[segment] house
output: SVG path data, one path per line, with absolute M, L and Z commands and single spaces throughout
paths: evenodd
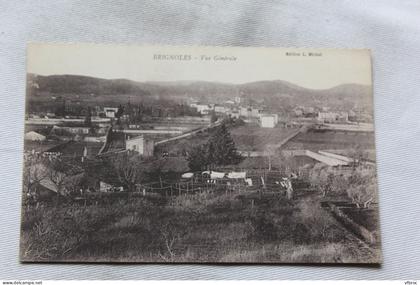
M 278 121 L 278 115 L 276 114 L 264 114 L 260 116 L 260 121 L 261 127 L 266 128 L 273 128 L 277 125 Z
M 106 140 L 106 136 L 87 136 L 83 138 L 83 141 L 88 142 L 104 143 Z
M 237 111 L 232 111 L 230 115 L 232 117 L 230 118 L 239 119 L 240 117 L 240 113 Z
M 188 101 L 190 102 L 189 105 L 191 108 L 197 108 L 197 105 L 200 105 L 200 101 L 196 99 L 191 99 L 191 97 Z
M 207 104 L 197 104 L 196 106 L 197 112 L 199 112 L 201 114 L 206 115 L 210 113 L 210 111 L 214 108 L 211 105 Z
M 295 108 L 293 111 L 295 116 L 298 117 L 304 116 L 303 115 L 303 110 L 299 108 Z
M 237 108 L 231 108 L 233 109 L 229 109 L 229 110 L 226 114 L 232 118 L 236 119 L 240 118 L 240 110 Z
M 357 116 L 356 112 L 355 112 L 352 110 L 351 109 L 348 113 L 348 117 L 349 121 L 357 121 Z
M 118 112 L 118 108 L 112 107 L 104 107 L 105 116 L 109 118 L 115 118 L 115 114 Z
M 62 126 L 54 126 L 52 129 L 52 133 L 58 135 L 72 134 L 77 135 L 85 135 L 89 134 L 90 130 L 90 127 L 83 127 L 77 126 L 72 127 Z
M 100 128 L 96 129 L 96 133 L 100 135 L 102 135 L 106 134 L 106 133 L 108 129 L 108 127 L 98 127 Z
M 250 117 L 252 113 L 252 109 L 249 107 L 240 107 L 240 116 L 245 117 Z
M 315 112 L 315 108 L 313 107 L 303 107 L 303 110 L 304 114 L 310 114 Z
M 141 155 L 146 156 L 153 156 L 154 152 L 154 144 L 153 140 L 146 139 L 142 136 L 136 136 L 138 137 L 128 138 L 125 141 L 125 149 L 128 150 L 137 152 Z
M 252 108 L 251 111 L 251 116 L 254 117 L 258 118 L 261 112 L 261 110 L 257 108 Z
M 101 150 L 102 143 L 94 142 L 83 142 L 69 141 L 64 143 L 63 143 L 53 147 L 47 150 L 46 152 L 51 153 L 58 153 L 65 157 L 83 158 L 87 157 L 92 158 L 98 155 L 100 148 Z
M 24 137 L 25 140 L 36 141 L 44 141 L 46 140 L 46 136 L 40 134 L 34 131 L 29 131 L 31 132 L 27 132 Z
M 337 121 L 342 122 L 348 122 L 349 118 L 348 120 L 348 112 L 339 112 L 339 115 Z
M 318 121 L 325 122 L 331 122 L 335 121 L 338 115 L 337 113 L 331 112 L 319 112 L 317 117 Z
M 38 179 L 33 181 L 30 177 L 30 182 L 33 183 L 33 187 L 28 195 L 40 200 L 45 200 L 59 195 L 62 196 L 66 196 L 79 190 L 78 187 L 81 186 L 85 175 L 84 171 L 77 167 L 71 168 L 71 164 L 65 173 L 57 170 L 53 170 L 48 166 L 42 163 L 37 163 L 37 164 L 30 166 L 30 173 L 38 173 Z M 57 183 L 58 180 L 61 183 Z
M 100 181 L 100 185 L 99 190 L 101 192 L 112 192 L 113 185 L 112 187 L 112 185 L 102 181 Z
M 124 187 L 122 186 L 116 186 L 103 181 L 100 181 L 99 184 L 99 192 L 122 192 L 124 191 Z
M 214 110 L 216 113 L 223 114 L 227 112 L 227 108 L 221 105 L 215 105 L 214 108 Z
M 347 122 L 349 117 L 347 112 L 319 112 L 317 117 L 318 121 L 323 122 L 329 123 L 340 122 Z

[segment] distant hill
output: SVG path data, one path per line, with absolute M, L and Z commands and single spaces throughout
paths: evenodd
M 329 89 L 321 90 L 308 89 L 288 82 L 279 80 L 271 81 L 260 81 L 241 84 L 232 84 L 215 82 L 197 81 L 151 82 L 138 82 L 125 79 L 103 79 L 85 76 L 71 75 L 58 75 L 44 76 L 32 74 L 28 74 L 28 94 L 35 95 L 43 93 L 59 95 L 64 94 L 71 94 L 118 95 L 129 94 L 135 96 L 158 96 L 165 99 L 182 99 L 193 98 L 203 101 L 221 102 L 236 96 L 252 101 L 263 102 L 268 106 L 281 106 L 285 107 L 294 105 L 315 106 L 345 107 L 357 105 L 372 108 L 372 91 L 370 86 L 355 84 L 344 84 Z
M 31 74 L 28 74 L 28 88 L 34 89 L 36 86 L 36 91 L 47 92 L 54 94 L 92 94 L 113 95 L 118 94 L 139 93 L 139 95 L 149 95 L 142 87 L 143 84 L 124 79 L 117 79 L 109 80 L 85 76 L 71 75 L 59 75 L 43 76 Z

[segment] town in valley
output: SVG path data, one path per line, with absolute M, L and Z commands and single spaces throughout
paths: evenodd
M 44 75 L 28 74 L 25 122 L 21 261 L 144 262 L 266 262 L 380 263 L 380 240 L 378 219 L 375 148 L 371 86 L 347 84 L 323 90 L 304 88 L 285 81 L 262 81 L 238 84 L 197 81 L 139 82 L 122 79 L 114 80 L 74 75 Z

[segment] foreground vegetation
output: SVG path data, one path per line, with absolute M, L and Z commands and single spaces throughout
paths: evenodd
M 300 193 L 295 200 L 290 201 L 278 195 L 260 197 L 254 193 L 229 196 L 203 193 L 189 196 L 176 196 L 171 198 L 153 197 L 139 197 L 128 199 L 100 200 L 90 205 L 81 205 L 69 202 L 58 204 L 45 202 L 37 205 L 25 205 L 22 224 L 21 253 L 22 261 L 79 261 L 102 262 L 108 261 L 139 262 L 373 262 L 379 260 L 375 250 L 369 247 L 343 228 L 334 218 L 323 210 L 317 202 L 322 196 L 314 193 Z

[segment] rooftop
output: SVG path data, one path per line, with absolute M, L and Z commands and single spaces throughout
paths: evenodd
M 87 151 L 87 156 L 96 156 L 102 146 L 102 143 L 90 142 L 83 142 L 70 141 L 63 143 L 53 147 L 47 150 L 49 152 L 58 152 L 62 154 L 63 156 L 72 157 L 81 157 L 84 155 L 84 151 L 85 147 Z

